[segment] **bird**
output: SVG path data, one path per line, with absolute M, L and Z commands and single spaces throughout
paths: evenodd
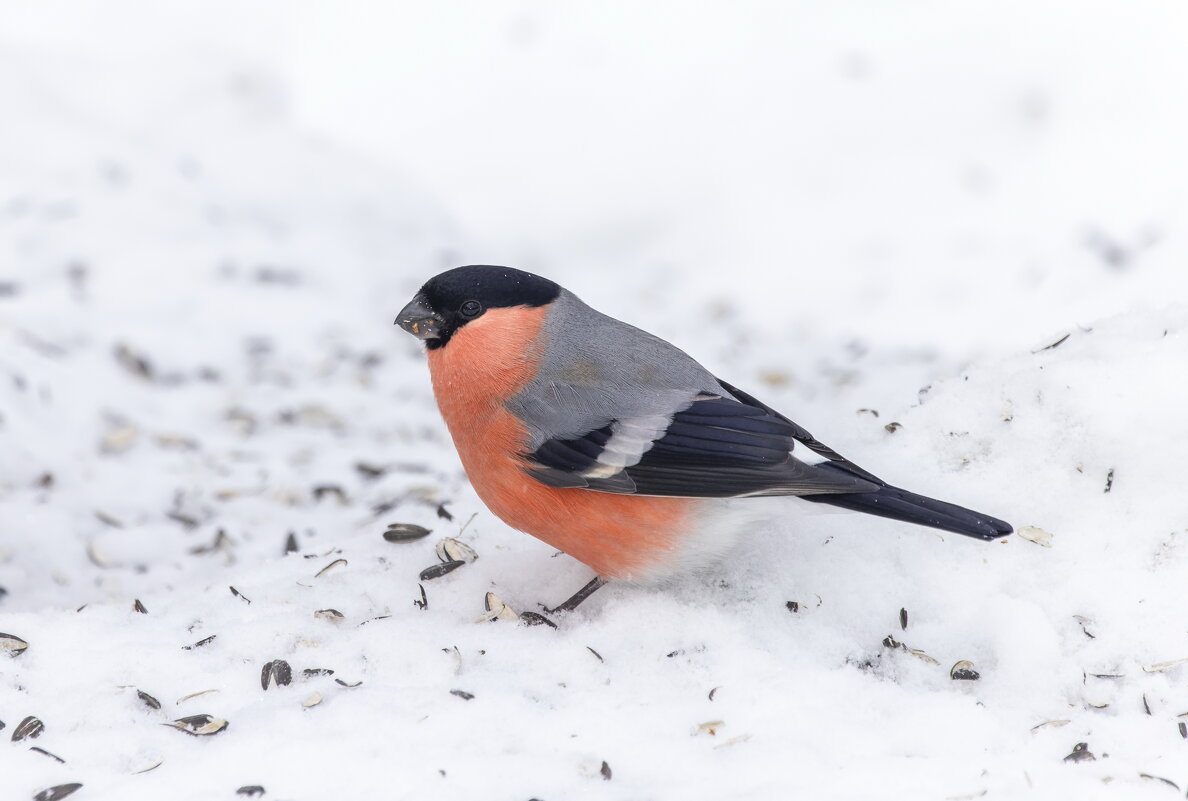
M 1013 526 L 997 518 L 892 486 L 825 445 L 803 427 L 746 392 L 717 377 L 674 344 L 596 310 L 551 279 L 509 267 L 468 264 L 431 277 L 399 313 L 395 323 L 424 343 L 434 396 L 473 489 L 490 510 L 512 528 L 530 534 L 582 562 L 596 573 L 588 584 L 550 612 L 570 611 L 609 581 L 660 583 L 714 566 L 749 528 L 791 513 L 788 505 L 805 501 L 926 526 L 989 542 L 1011 534 Z

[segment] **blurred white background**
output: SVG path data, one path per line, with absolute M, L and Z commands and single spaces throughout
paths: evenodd
M 1031 346 L 1059 327 L 1185 295 L 1188 174 L 1183 145 L 1188 139 L 1188 11 L 1176 2 L 616 3 L 463 2 L 394 3 L 356 2 L 7 3 L 0 41 L 10 48 L 35 48 L 47 58 L 124 62 L 137 68 L 124 97 L 103 93 L 96 104 L 127 104 L 129 113 L 171 113 L 160 76 L 183 67 L 212 88 L 238 81 L 268 95 L 268 113 L 391 170 L 441 206 L 465 236 L 445 244 L 444 262 L 506 263 L 559 276 L 597 305 L 610 308 L 619 293 L 651 292 L 669 298 L 720 296 L 759 314 L 768 327 L 966 351 Z M 383 267 L 424 277 L 428 265 L 390 264 Z

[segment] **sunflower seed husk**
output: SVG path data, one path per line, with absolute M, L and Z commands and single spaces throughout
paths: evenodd
M 250 605 L 252 602 L 248 597 L 244 595 L 233 586 L 229 586 L 230 592 L 236 597 L 241 599 Z
M 148 614 L 148 610 L 144 605 L 139 599 L 134 599 L 133 611 L 142 614 Z
M 422 582 L 435 579 L 441 577 L 466 564 L 464 561 L 456 560 L 433 565 L 420 571 L 419 578 Z
M 359 686 L 363 683 L 362 680 L 357 681 L 353 682 L 347 682 L 341 679 L 335 679 L 335 682 L 340 685 L 347 688 L 354 688 Z
M 1017 535 L 1021 538 L 1034 543 L 1043 547 L 1052 547 L 1053 534 L 1041 528 L 1034 526 L 1023 526 L 1016 531 Z
M 304 678 L 311 678 L 315 676 L 328 676 L 334 674 L 334 670 L 323 668 L 307 668 L 302 671 Z
M 242 786 L 236 790 L 236 794 L 250 797 L 254 797 L 258 795 L 262 795 L 266 792 L 264 786 L 254 785 L 249 786 Z
M 28 648 L 28 643 L 21 638 L 15 635 L 4 633 L 0 633 L 0 653 L 5 653 L 11 657 L 15 657 Z
M 338 566 L 344 566 L 348 565 L 348 561 L 342 557 L 333 561 L 324 567 L 315 574 L 315 578 L 320 577 Z
M 218 688 L 215 688 L 188 694 L 176 700 L 175 704 L 180 704 L 197 697 L 219 692 Z
M 546 617 L 536 612 L 527 611 L 520 614 L 520 619 L 526 626 L 534 626 L 545 625 L 556 630 L 557 624 Z
M 1069 762 L 1096 761 L 1095 755 L 1088 750 L 1088 745 L 1085 741 L 1075 744 L 1072 751 L 1062 761 Z
M 517 612 L 509 606 L 494 593 L 489 592 L 485 594 L 484 601 L 485 614 L 476 619 L 475 623 L 488 622 L 501 619 L 510 620 L 518 620 L 519 616 Z
M 458 689 L 450 690 L 450 694 L 456 696 L 465 700 L 470 700 L 474 698 L 474 694 L 468 692 L 463 690 Z
M 226 720 L 206 714 L 201 714 L 184 717 L 162 725 L 169 726 L 193 736 L 207 736 L 214 735 L 226 729 L 229 724 Z
M 42 754 L 55 760 L 61 764 L 65 764 L 65 760 L 58 756 L 42 748 L 35 746 L 33 746 L 28 750 Z
M 45 726 L 43 722 L 34 716 L 27 716 L 15 727 L 11 736 L 11 742 L 17 742 L 26 739 L 36 739 L 44 732 Z
M 211 635 L 190 645 L 182 647 L 182 650 L 193 650 L 207 645 L 216 639 L 217 635 Z
M 302 706 L 305 708 L 311 708 L 319 704 L 323 701 L 323 695 L 319 692 L 315 691 L 302 700 Z
M 285 660 L 273 660 L 264 664 L 261 671 L 261 685 L 264 690 L 268 690 L 270 683 L 280 686 L 286 686 L 290 684 L 292 680 L 292 673 L 291 666 Z
M 602 761 L 600 769 L 600 773 L 604 781 L 610 781 L 612 778 L 612 771 L 610 767 L 606 761 Z
M 901 608 L 899 611 L 899 621 L 901 626 L 901 630 L 906 630 L 908 623 L 908 614 L 906 608 Z
M 1071 721 L 1067 719 L 1056 719 L 1054 720 L 1050 720 L 1044 721 L 1031 728 L 1030 731 L 1034 733 L 1040 729 L 1049 727 L 1056 728 L 1062 727 L 1070 723 Z
M 428 536 L 432 531 L 420 525 L 404 523 L 389 524 L 382 537 L 388 542 L 395 543 L 411 542 Z
M 138 698 L 147 706 L 151 709 L 157 710 L 161 709 L 161 703 L 154 697 L 138 689 L 137 694 Z
M 133 775 L 137 775 L 147 773 L 159 767 L 163 764 L 163 760 L 159 760 L 139 770 L 133 771 Z
M 287 533 L 284 550 L 284 554 L 286 554 L 297 552 L 299 549 L 296 537 L 295 532 L 291 531 Z
M 32 797 L 34 801 L 61 801 L 72 794 L 83 786 L 81 783 L 69 783 L 51 787 L 41 791 Z
M 980 673 L 974 669 L 974 663 L 968 660 L 961 660 L 954 664 L 950 671 L 950 677 L 952 680 L 975 681 L 980 679 Z
M 1188 663 L 1188 657 L 1156 663 L 1149 666 L 1144 666 L 1143 670 L 1149 673 L 1158 672 L 1162 672 L 1171 668 Z
M 472 562 L 477 559 L 477 554 L 472 547 L 454 538 L 446 537 L 439 541 L 435 547 L 438 558 L 444 563 L 455 561 Z
M 314 615 L 321 619 L 336 623 L 340 622 L 344 619 L 344 615 L 336 609 L 328 608 L 315 611 Z

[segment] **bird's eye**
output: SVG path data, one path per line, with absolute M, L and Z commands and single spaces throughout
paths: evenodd
M 468 319 L 472 319 L 477 317 L 482 314 L 483 310 L 482 304 L 475 300 L 466 300 L 461 306 L 459 311 L 462 316 Z

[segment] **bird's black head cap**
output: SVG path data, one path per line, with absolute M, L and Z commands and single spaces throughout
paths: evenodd
M 457 330 L 490 309 L 520 306 L 537 307 L 548 304 L 558 297 L 562 288 L 554 282 L 531 273 L 507 267 L 483 265 L 471 265 L 450 269 L 427 281 L 410 304 L 401 312 L 396 322 L 411 333 L 423 339 L 430 350 L 443 347 Z

